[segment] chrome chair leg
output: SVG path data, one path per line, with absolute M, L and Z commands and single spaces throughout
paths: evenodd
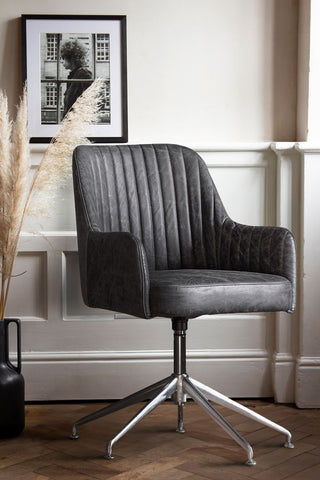
M 178 381 L 176 377 L 170 377 L 170 382 L 158 393 L 155 396 L 152 400 L 147 403 L 125 426 L 107 445 L 105 459 L 113 459 L 112 452 L 113 445 L 140 421 L 154 409 L 158 406 L 164 401 L 172 395 L 175 390 Z
M 183 420 L 183 409 L 184 405 L 183 404 L 179 404 L 178 407 L 178 426 L 176 430 L 179 433 L 185 433 L 184 425 Z
M 168 384 L 172 378 L 172 375 L 164 379 L 157 382 L 145 388 L 111 404 L 93 413 L 81 418 L 74 423 L 72 427 L 72 433 L 69 437 L 74 440 L 79 438 L 79 435 L 77 433 L 77 427 L 84 424 L 92 421 L 117 411 L 119 410 L 148 399 L 153 395 L 160 391 L 164 386 Z
M 173 401 L 175 402 L 178 407 L 178 425 L 176 431 L 176 432 L 181 433 L 185 433 L 185 431 L 183 423 L 183 408 L 186 402 L 186 394 L 184 393 L 183 386 L 183 381 L 184 375 L 179 373 L 180 374 L 176 374 L 177 380 L 177 384 L 176 389 L 173 395 L 172 396 Z
M 253 450 L 251 446 L 226 420 L 208 401 L 199 389 L 192 383 L 186 375 L 183 383 L 185 392 L 194 400 L 235 440 L 247 453 L 249 459 L 244 463 L 247 465 L 252 466 L 256 464 L 255 460 L 253 460 Z
M 284 443 L 284 447 L 289 448 L 294 448 L 294 446 L 291 442 L 292 435 L 289 431 L 276 423 L 259 414 L 236 402 L 232 400 L 228 397 L 222 394 L 194 379 L 190 378 L 189 377 L 189 381 L 194 385 L 202 392 L 207 395 L 209 399 L 220 405 L 224 406 L 245 416 L 269 427 L 277 431 L 286 435 L 286 442 Z

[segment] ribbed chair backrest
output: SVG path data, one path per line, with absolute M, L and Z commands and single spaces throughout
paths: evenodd
M 79 178 L 83 208 L 86 218 L 79 221 L 88 223 L 88 228 L 98 231 L 111 232 L 130 232 L 142 240 L 150 268 L 156 270 L 190 268 L 218 268 L 217 247 L 221 229 L 227 215 L 205 164 L 198 154 L 187 148 L 175 145 L 155 144 L 157 145 L 85 146 L 77 147 L 74 154 L 74 167 Z M 78 209 L 77 216 L 82 215 Z

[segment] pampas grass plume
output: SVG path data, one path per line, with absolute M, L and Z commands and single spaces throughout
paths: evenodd
M 79 144 L 90 143 L 87 138 L 89 125 L 94 123 L 98 120 L 100 106 L 105 80 L 101 78 L 94 81 L 77 100 L 61 123 L 57 134 L 50 142 L 34 175 L 30 187 L 29 182 L 30 161 L 29 156 L 29 142 L 27 128 L 27 92 L 25 87 L 17 112 L 16 121 L 12 125 L 8 112 L 8 104 L 6 95 L 0 89 L 0 250 L 1 284 L 0 307 L 0 319 L 4 318 L 5 311 L 14 262 L 17 252 L 18 242 L 25 214 L 42 215 L 48 210 L 50 202 L 54 199 L 54 194 L 57 188 L 61 187 L 71 170 L 71 159 L 74 148 Z
M 82 144 L 90 143 L 87 138 L 88 132 L 88 125 L 93 124 L 97 121 L 99 114 L 99 109 L 101 101 L 101 93 L 105 82 L 102 78 L 96 80 L 83 93 L 77 100 L 63 120 L 57 135 L 53 138 L 44 155 L 35 176 L 32 188 L 32 194 L 31 201 L 27 209 L 28 215 L 44 215 L 49 211 L 50 205 L 54 198 L 57 188 L 62 186 L 71 171 L 71 164 L 70 160 L 74 149 L 77 145 Z
M 8 232 L 10 224 L 10 219 L 8 213 L 8 205 L 10 201 L 10 189 L 9 185 L 11 172 L 11 164 L 10 160 L 11 150 L 11 141 L 12 123 L 9 117 L 7 97 L 1 89 L 0 91 L 0 167 L 0 233 L 0 265 L 2 269 L 2 261 L 6 248 Z

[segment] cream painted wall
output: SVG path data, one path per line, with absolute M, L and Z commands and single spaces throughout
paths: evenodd
M 298 39 L 298 69 L 297 108 L 297 140 L 304 141 L 308 140 L 308 135 L 309 125 L 308 121 L 309 111 L 309 81 L 310 59 L 310 21 L 311 9 L 310 0 L 301 0 L 299 6 L 299 16 Z
M 40 0 L 0 0 L 0 87 L 7 90 L 12 107 L 16 102 L 21 88 L 21 42 L 19 18 L 21 14 L 126 14 L 128 24 L 128 89 L 129 111 L 129 142 L 166 141 L 197 145 L 209 145 L 213 142 L 277 140 L 282 141 L 296 140 L 296 79 L 298 0 L 197 0 L 90 0 L 90 10 L 87 2 L 80 0 L 56 0 L 52 2 Z
M 307 110 L 308 118 L 307 122 L 308 128 L 306 139 L 310 142 L 319 142 L 320 134 L 319 114 L 320 108 L 320 95 L 319 91 L 320 71 L 320 52 L 319 48 L 320 36 L 319 28 L 320 12 L 320 2 L 317 0 L 310 0 L 309 12 L 310 18 L 310 25 L 309 38 L 308 61 L 307 65 L 308 69 L 308 90 L 304 96 L 307 100 L 308 108 Z

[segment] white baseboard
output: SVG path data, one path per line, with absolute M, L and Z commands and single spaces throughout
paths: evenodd
M 279 403 L 295 403 L 295 359 L 293 355 L 287 354 L 278 353 L 274 355 L 273 362 L 273 374 L 274 396 L 275 401 Z
M 296 378 L 296 405 L 300 408 L 320 408 L 320 357 L 299 357 L 297 361 Z
M 46 352 L 24 354 L 22 372 L 24 376 L 26 385 L 26 401 L 33 401 L 114 399 L 121 398 L 163 378 L 169 376 L 173 370 L 172 351 L 161 351 L 91 352 Z M 263 350 L 214 350 L 190 350 L 188 354 L 188 374 L 229 396 L 244 397 L 264 397 L 273 396 L 270 361 L 267 352 Z

